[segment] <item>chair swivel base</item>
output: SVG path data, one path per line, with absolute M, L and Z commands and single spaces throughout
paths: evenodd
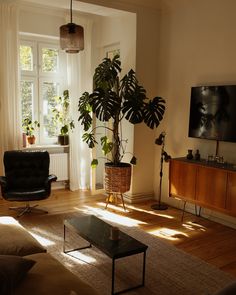
M 18 212 L 20 213 L 16 216 L 19 217 L 20 217 L 25 214 L 33 212 L 31 213 L 45 213 L 45 214 L 49 212 L 43 209 L 35 208 L 39 205 L 30 206 L 29 204 L 26 204 L 26 206 L 18 207 L 9 207 L 10 210 L 13 210 Z

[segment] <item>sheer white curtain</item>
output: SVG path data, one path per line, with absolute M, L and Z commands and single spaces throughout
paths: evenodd
M 14 1 L 1 1 L 0 6 L 0 34 L 1 38 L 0 51 L 0 175 L 3 175 L 3 164 L 2 160 L 4 151 L 12 149 L 16 149 L 20 148 L 21 136 L 20 111 L 19 86 L 18 50 L 18 9 Z
M 73 191 L 79 189 L 87 189 L 91 187 L 91 169 L 90 165 L 91 159 L 91 152 L 86 143 L 82 142 L 82 136 L 83 132 L 79 122 L 78 121 L 79 114 L 78 109 L 78 99 L 84 91 L 90 92 L 92 89 L 91 57 L 91 40 L 92 22 L 88 20 L 79 20 L 74 19 L 74 22 L 84 27 L 85 45 L 85 49 L 77 54 L 68 54 L 67 60 L 68 70 L 68 86 L 70 95 L 71 107 L 70 112 L 75 124 L 75 129 L 70 134 L 70 163 L 69 167 L 70 189 Z

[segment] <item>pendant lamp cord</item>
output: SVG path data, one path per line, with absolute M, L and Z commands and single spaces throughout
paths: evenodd
M 70 7 L 70 12 L 71 24 L 72 22 L 72 0 L 71 0 Z

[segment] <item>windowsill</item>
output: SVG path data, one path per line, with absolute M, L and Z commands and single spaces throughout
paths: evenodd
M 69 147 L 69 145 L 65 145 L 53 144 L 43 144 L 41 145 L 35 144 L 31 145 L 29 145 L 23 149 L 37 148 L 41 149 L 46 148 L 44 149 L 57 148 L 61 148 L 59 147 L 64 148 Z
M 69 149 L 69 145 L 50 144 L 38 145 L 40 144 L 34 144 L 32 145 L 27 145 L 27 146 L 22 148 L 22 150 L 46 150 L 50 153 L 52 153 L 67 152 L 68 154 Z

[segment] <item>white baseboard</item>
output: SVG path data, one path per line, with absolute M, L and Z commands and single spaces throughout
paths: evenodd
M 128 192 L 123 194 L 123 197 L 126 202 L 131 204 L 138 203 L 153 199 L 154 194 L 153 193 L 153 192 L 148 193 L 134 194 Z
M 63 189 L 68 188 L 68 181 L 55 181 L 57 182 L 52 182 L 51 188 L 53 189 L 51 190 Z

